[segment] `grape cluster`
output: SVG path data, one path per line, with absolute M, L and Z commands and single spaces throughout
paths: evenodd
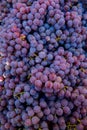
M 1 0 L 0 3 L 0 66 L 0 130 L 67 130 L 71 129 L 82 130 L 87 130 L 87 18 L 86 1 L 76 0 L 13 0 Z

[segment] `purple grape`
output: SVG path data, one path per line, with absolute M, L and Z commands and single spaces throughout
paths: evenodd
M 37 116 L 34 116 L 32 119 L 32 124 L 34 124 L 34 125 L 38 123 L 40 120 Z
M 76 129 L 80 130 L 87 129 L 87 108 L 86 110 L 87 102 L 87 36 L 87 23 L 86 1 L 76 0 L 67 1 L 61 0 L 62 1 L 56 0 L 17 0 L 1 0 L 0 3 L 0 66 L 0 130 L 7 130 L 5 129 L 14 130 L 18 129 L 41 130 L 64 130 L 68 129 L 68 122 L 71 126 L 75 124 Z

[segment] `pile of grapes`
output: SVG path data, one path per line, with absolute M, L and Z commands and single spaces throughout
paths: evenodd
M 87 1 L 85 0 L 0 0 L 0 130 L 69 130 L 73 129 L 78 130 L 87 130 Z

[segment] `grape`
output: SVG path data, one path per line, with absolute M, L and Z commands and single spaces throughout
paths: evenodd
M 70 114 L 71 112 L 69 107 L 63 107 L 63 110 L 65 114 Z
M 43 116 L 43 112 L 40 112 L 37 114 L 39 118 L 42 118 Z
M 43 83 L 39 80 L 36 80 L 35 82 L 35 86 L 38 86 L 36 87 L 41 88 L 42 84 Z
M 29 105 L 33 103 L 33 98 L 31 96 L 28 100 L 27 98 L 27 104 Z
M 49 114 L 47 117 L 48 122 L 49 121 L 52 121 L 53 119 L 53 115 Z
M 49 108 L 44 110 L 45 115 L 49 115 L 50 113 L 50 109 Z
M 40 119 L 36 116 L 35 115 L 32 119 L 32 124 L 34 124 L 34 125 L 38 123 Z
M 34 111 L 33 110 L 29 110 L 28 113 L 28 114 L 31 118 L 34 114 Z
M 10 123 L 6 123 L 5 126 L 6 129 L 9 129 L 10 127 Z
M 53 85 L 51 81 L 47 81 L 45 84 L 45 87 L 48 88 L 52 88 Z
M 40 107 L 39 106 L 35 106 L 34 109 L 35 112 L 38 113 L 40 112 Z
M 59 125 L 64 125 L 65 123 L 64 118 L 62 117 L 60 117 L 58 121 Z
M 62 116 L 63 114 L 63 110 L 60 108 L 58 108 L 56 112 L 58 116 Z
M 75 125 L 77 130 L 83 130 L 87 129 L 87 80 L 87 37 L 86 39 L 87 31 L 87 23 L 86 1 L 78 0 L 65 1 L 63 0 L 28 0 L 1 0 L 0 3 L 0 66 L 0 130 L 7 130 L 5 129 L 14 130 L 63 130 L 68 129 L 68 124 Z
M 30 119 L 27 119 L 25 122 L 25 126 L 31 126 L 32 124 Z
M 77 127 L 77 129 L 81 130 L 85 129 L 84 128 L 82 124 L 78 124 Z
M 44 120 L 41 124 L 42 128 L 48 127 L 47 126 L 47 124 Z

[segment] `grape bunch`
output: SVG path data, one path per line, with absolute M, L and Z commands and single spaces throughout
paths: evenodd
M 0 130 L 68 130 L 72 129 L 81 130 L 87 130 L 87 16 L 86 1 L 76 0 L 13 0 L 1 0 L 0 3 L 0 66 Z

